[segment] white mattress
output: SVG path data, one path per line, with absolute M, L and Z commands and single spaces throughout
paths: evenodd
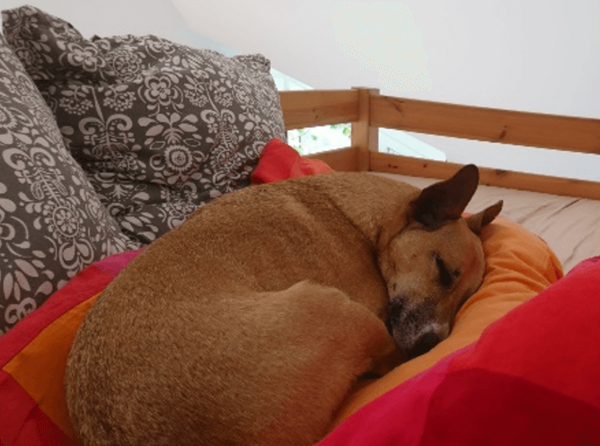
M 467 208 L 467 212 L 476 212 L 500 200 L 504 201 L 502 216 L 520 224 L 543 239 L 557 255 L 566 273 L 581 261 L 594 256 L 600 255 L 600 201 L 594 200 L 557 196 L 553 195 L 484 186 L 480 186 L 472 200 Z M 397 180 L 403 181 L 416 187 L 422 188 L 438 180 L 392 174 L 378 173 L 376 174 Z

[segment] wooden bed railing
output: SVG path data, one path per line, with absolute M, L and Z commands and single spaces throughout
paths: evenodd
M 338 149 L 311 155 L 326 162 L 336 170 L 388 172 L 421 177 L 443 179 L 452 175 L 459 168 L 457 164 L 382 153 L 378 151 L 378 129 L 383 128 L 401 130 L 500 143 L 586 153 L 600 154 L 600 120 L 501 110 L 406 99 L 379 95 L 377 90 L 360 88 L 348 90 L 315 90 L 280 92 L 280 98 L 287 130 L 351 122 L 351 147 Z M 600 182 L 564 178 L 487 168 L 480 168 L 481 183 L 486 185 L 600 200 Z

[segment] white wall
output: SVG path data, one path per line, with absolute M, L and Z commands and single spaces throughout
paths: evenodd
M 263 0 L 259 2 L 232 0 L 174 0 L 192 26 L 230 47 L 243 52 L 263 51 L 270 57 L 276 69 L 293 75 L 303 82 L 318 88 L 344 88 L 359 84 L 383 88 L 382 93 L 401 94 L 410 97 L 485 106 L 600 117 L 600 89 L 594 88 L 600 71 L 600 1 L 594 0 L 407 0 L 400 2 L 313 0 Z M 398 77 L 407 76 L 412 71 L 423 71 L 422 64 L 431 82 L 385 82 L 385 62 L 398 70 Z M 377 56 L 370 67 L 348 56 L 350 45 L 360 54 L 362 41 L 370 41 L 369 51 Z M 351 32 L 339 33 L 340 21 L 345 19 Z M 230 14 L 234 7 L 238 14 Z
M 242 52 L 263 51 L 272 61 L 274 68 L 291 75 L 316 88 L 343 88 L 360 85 L 380 88 L 382 93 L 437 101 L 538 112 L 600 118 L 600 1 L 593 0 L 407 0 L 399 2 L 312 0 L 263 0 L 259 3 L 234 0 L 173 0 L 193 27 Z M 540 159 L 538 149 L 518 149 L 504 145 L 492 152 L 481 148 L 489 144 L 426 136 L 418 136 L 447 153 L 449 161 L 464 163 L 469 162 L 495 167 L 594 179 L 600 179 L 600 162 L 587 155 L 567 155 L 555 152 Z M 340 27 L 346 22 L 348 33 Z M 238 14 L 229 14 L 234 7 Z
M 315 88 L 342 88 L 364 86 L 380 88 L 383 93 L 413 98 L 491 107 L 600 118 L 600 0 L 407 0 L 394 2 L 315 0 L 173 0 L 175 6 L 168 0 L 0 0 L 1 9 L 29 3 L 69 21 L 85 35 L 139 34 L 152 33 L 187 44 L 212 48 L 225 52 L 261 52 L 271 59 L 273 67 Z M 503 146 L 493 152 L 480 150 L 486 143 L 468 142 L 416 135 L 447 153 L 449 161 L 464 163 L 471 162 L 492 167 L 515 169 L 600 180 L 600 162 L 586 155 L 564 157 L 559 151 L 540 159 L 537 149 L 519 149 Z M 348 34 L 341 25 L 347 23 L 352 32 Z

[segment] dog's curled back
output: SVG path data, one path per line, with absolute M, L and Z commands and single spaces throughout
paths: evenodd
M 501 203 L 463 220 L 461 214 L 477 187 L 477 168 L 468 165 L 452 178 L 421 191 L 405 184 L 366 173 L 334 173 L 249 188 L 218 199 L 195 212 L 184 224 L 151 244 L 110 284 L 87 315 L 76 336 L 67 364 L 65 388 L 71 420 L 81 445 L 308 445 L 320 439 L 357 377 L 369 371 L 383 373 L 448 336 L 457 307 L 480 286 L 484 269 L 483 251 L 477 234 L 500 212 Z

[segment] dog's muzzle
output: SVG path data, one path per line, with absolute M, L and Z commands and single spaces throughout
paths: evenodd
M 428 352 L 446 337 L 442 325 L 437 322 L 434 318 L 434 306 L 429 300 L 417 305 L 411 305 L 407 299 L 403 297 L 396 297 L 391 300 L 388 309 L 388 316 L 386 320 L 386 325 L 398 348 L 407 360 Z

